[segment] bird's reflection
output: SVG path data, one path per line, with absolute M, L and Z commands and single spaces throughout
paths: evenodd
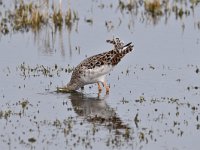
M 129 127 L 125 125 L 117 115 L 114 109 L 109 106 L 106 102 L 108 95 L 106 95 L 103 97 L 98 96 L 96 97 L 89 95 L 77 92 L 75 93 L 71 93 L 71 96 L 70 94 L 69 99 L 71 99 L 72 106 L 77 115 L 83 117 L 89 122 L 94 123 L 108 127 L 110 129 L 126 129 Z

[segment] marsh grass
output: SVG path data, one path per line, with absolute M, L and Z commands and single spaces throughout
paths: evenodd
M 65 19 L 65 23 L 68 29 L 71 29 L 72 23 L 72 13 L 70 8 L 69 7 L 66 13 Z
M 74 25 L 76 26 L 75 31 L 78 31 L 78 23 L 80 19 L 77 11 L 72 9 L 70 4 L 68 0 L 68 2 L 66 10 L 62 10 L 62 0 L 51 3 L 47 0 L 33 1 L 20 0 L 17 2 L 13 2 L 15 6 L 15 9 L 10 8 L 6 9 L 4 6 L 3 11 L 0 11 L 0 32 L 3 36 L 14 31 L 19 31 L 26 32 L 30 30 L 30 29 L 35 32 L 40 30 L 43 27 L 48 26 L 52 27 L 52 24 L 55 28 L 52 29 L 59 29 L 59 31 L 62 31 L 63 26 L 66 26 L 69 32 L 72 30 Z M 166 21 L 173 13 L 177 19 L 182 19 L 190 15 L 191 13 L 194 14 L 195 8 L 200 2 L 199 0 L 192 0 L 187 2 L 177 1 L 153 0 L 146 0 L 142 1 L 138 0 L 129 0 L 127 1 L 123 0 L 119 0 L 117 7 L 121 12 L 123 16 L 131 13 L 131 19 L 135 16 L 139 15 L 140 19 L 146 22 L 150 22 L 156 25 L 161 18 L 164 17 Z M 83 21 L 88 24 L 92 25 L 96 18 L 88 18 L 88 16 L 82 16 Z M 102 9 L 106 8 L 106 3 L 102 3 L 98 8 Z M 197 20 L 196 25 L 199 30 L 200 27 L 199 22 Z M 115 7 L 111 2 L 110 8 Z M 124 19 L 120 18 L 120 22 Z M 134 20 L 130 20 L 130 22 L 134 22 Z M 131 25 L 128 25 L 129 30 Z
M 53 12 L 53 17 L 52 15 L 53 21 L 53 22 L 56 28 L 58 27 L 60 30 L 62 28 L 63 22 L 63 14 L 61 10 L 61 9 L 56 10 L 56 8 Z
M 41 28 L 42 26 L 43 25 L 48 23 L 48 18 L 45 13 L 42 12 L 41 9 L 38 4 L 35 4 L 32 2 L 28 4 L 26 4 L 22 1 L 18 7 L 12 12 L 13 18 L 13 29 L 18 31 L 19 30 L 28 30 L 30 28 L 34 30 L 37 30 Z
M 34 31 L 38 31 L 44 26 L 50 25 L 52 24 L 57 28 L 61 29 L 63 27 L 64 21 L 67 28 L 71 30 L 74 23 L 74 22 L 79 20 L 78 13 L 74 11 L 72 11 L 70 7 L 68 9 L 66 14 L 63 13 L 61 7 L 61 2 L 58 8 L 55 2 L 52 6 L 53 7 L 49 7 L 49 2 L 43 1 L 35 3 L 34 1 L 28 2 L 21 0 L 20 3 L 15 4 L 15 9 L 13 10 L 10 9 L 6 12 L 9 12 L 4 16 L 0 16 L 0 32 L 4 35 L 8 34 L 11 31 L 28 31 L 31 29 Z
M 151 0 L 148 0 L 144 1 L 144 6 L 145 10 L 152 14 L 153 16 L 162 15 L 163 14 L 162 9 L 161 1 L 159 0 L 153 0 L 149 1 Z
M 3 18 L 0 23 L 0 34 L 1 32 L 4 36 L 5 35 L 9 33 L 9 29 L 7 23 L 7 19 L 5 18 Z
M 3 111 L 1 109 L 0 114 L 0 119 L 4 118 L 4 119 L 8 120 L 7 119 L 11 116 L 12 112 L 11 110 L 7 110 Z
M 68 8 L 67 12 L 66 10 L 65 20 L 65 24 L 68 30 L 71 31 L 72 30 L 72 26 L 76 23 L 78 23 L 79 19 L 78 14 L 78 12 L 70 10 L 72 9 L 70 8 Z M 78 30 L 76 27 L 76 32 Z

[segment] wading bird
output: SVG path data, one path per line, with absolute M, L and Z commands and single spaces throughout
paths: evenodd
M 109 87 L 106 83 L 106 76 L 121 60 L 125 55 L 133 50 L 133 46 L 131 42 L 125 45 L 119 38 L 112 38 L 114 39 L 105 41 L 114 45 L 113 49 L 107 52 L 101 53 L 87 58 L 80 63 L 73 71 L 70 82 L 65 86 L 61 88 L 57 88 L 57 91 L 62 92 L 68 92 L 78 90 L 78 89 L 83 87 L 88 84 L 90 84 L 97 83 L 99 92 L 103 91 L 102 90 L 100 83 L 102 83 L 106 90 L 106 93 L 109 93 Z

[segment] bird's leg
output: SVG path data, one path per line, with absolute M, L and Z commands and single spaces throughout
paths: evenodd
M 101 92 L 102 90 L 102 89 L 99 82 L 97 82 L 98 86 L 98 91 Z
M 109 86 L 105 83 L 107 82 L 103 82 L 103 84 L 106 89 L 106 92 L 108 95 L 109 91 Z

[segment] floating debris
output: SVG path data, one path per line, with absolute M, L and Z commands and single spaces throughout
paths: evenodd
M 93 19 L 91 18 L 85 18 L 85 20 L 84 18 L 85 22 L 91 25 L 93 24 Z
M 31 143 L 35 143 L 36 141 L 37 140 L 33 137 L 31 138 L 30 138 L 27 140 Z
M 198 74 L 199 72 L 199 68 L 197 68 L 195 72 Z
M 138 128 L 138 124 L 140 121 L 138 118 L 138 112 L 134 118 L 134 122 L 137 128 Z

